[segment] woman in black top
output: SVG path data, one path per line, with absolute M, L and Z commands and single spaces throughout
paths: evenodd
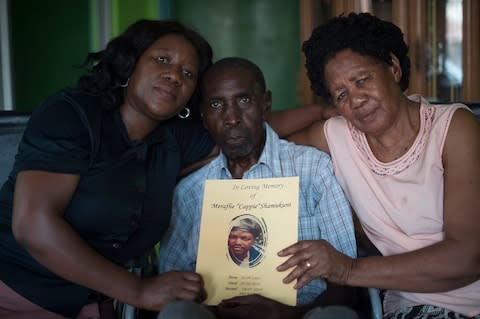
M 177 22 L 141 20 L 131 25 L 123 34 L 109 42 L 105 50 L 87 56 L 88 73 L 79 79 L 78 88 L 59 91 L 34 110 L 21 142 L 12 172 L 0 191 L 0 317 L 29 316 L 36 319 L 53 318 L 98 318 L 97 302 L 107 296 L 143 309 L 160 310 L 165 304 L 174 300 L 203 300 L 205 296 L 202 279 L 198 274 L 185 272 L 169 272 L 150 278 L 140 278 L 126 271 L 128 262 L 146 253 L 160 240 L 169 224 L 172 193 L 180 171 L 216 153 L 212 142 L 200 123 L 197 108 L 197 83 L 211 63 L 212 53 L 210 45 L 198 34 Z M 277 132 L 283 136 L 312 122 L 321 116 L 321 107 L 303 107 L 304 112 L 289 121 L 288 132 Z M 274 112 L 277 124 L 270 122 L 271 126 L 278 129 L 282 122 L 282 112 Z
M 0 304 L 0 314 L 12 318 L 27 306 L 23 305 L 8 309 L 8 304 L 23 299 L 40 312 L 31 315 L 36 318 L 76 317 L 84 305 L 95 303 L 101 294 L 144 309 L 157 310 L 171 300 L 202 300 L 204 296 L 203 284 L 200 277 L 194 273 L 171 272 L 151 278 L 140 279 L 125 269 L 126 262 L 143 254 L 159 241 L 169 223 L 172 192 L 180 170 L 208 156 L 215 147 L 205 131 L 195 119 L 197 82 L 211 63 L 212 53 L 210 45 L 197 33 L 176 22 L 142 20 L 133 24 L 121 35 L 110 42 L 104 51 L 89 54 L 87 61 L 90 70 L 79 81 L 78 88 L 61 91 L 48 99 L 34 111 L 21 142 L 15 164 L 8 180 L 0 192 Z

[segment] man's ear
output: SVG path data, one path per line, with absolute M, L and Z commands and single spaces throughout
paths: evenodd
M 400 63 L 397 57 L 392 53 L 390 53 L 392 64 L 390 67 L 392 69 L 392 73 L 394 77 L 396 82 L 399 83 L 402 77 L 402 71 Z
M 266 121 L 271 111 L 272 103 L 272 94 L 270 90 L 266 90 L 264 94 L 263 95 L 263 119 Z

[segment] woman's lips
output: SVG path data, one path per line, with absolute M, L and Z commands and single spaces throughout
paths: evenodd
M 175 100 L 177 97 L 175 90 L 171 89 L 171 88 L 159 86 L 160 87 L 154 87 L 155 92 L 161 96 L 168 99 Z
M 357 117 L 360 121 L 364 122 L 368 122 L 371 121 L 375 118 L 376 114 L 376 109 L 372 109 L 372 110 L 358 114 L 357 113 Z

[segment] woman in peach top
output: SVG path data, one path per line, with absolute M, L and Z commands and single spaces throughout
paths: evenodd
M 327 24 L 317 27 L 303 46 L 309 78 L 315 93 L 328 99 L 340 115 L 317 123 L 291 137 L 296 142 L 315 146 L 331 154 L 337 177 L 355 211 L 365 233 L 383 255 L 356 259 L 341 254 L 325 242 L 298 243 L 281 251 L 279 255 L 290 257 L 277 270 L 289 272 L 284 281 L 289 282 L 296 280 L 299 288 L 315 278 L 324 278 L 333 283 L 385 289 L 384 308 L 385 318 L 480 318 L 480 126 L 471 112 L 462 104 L 432 105 L 419 96 L 407 97 L 404 93 L 408 86 L 410 63 L 401 30 L 394 25 L 366 13 L 352 14 L 330 19 Z

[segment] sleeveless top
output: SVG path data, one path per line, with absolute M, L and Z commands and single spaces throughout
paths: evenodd
M 399 254 L 429 246 L 444 239 L 443 218 L 443 205 L 444 185 L 442 155 L 445 140 L 453 113 L 460 108 L 467 108 L 463 104 L 443 105 L 431 105 L 419 96 L 413 96 L 409 98 L 420 102 L 420 127 L 418 135 L 410 148 L 403 156 L 389 163 L 384 163 L 376 159 L 370 148 L 364 133 L 360 132 L 342 117 L 331 118 L 325 124 L 324 130 L 329 147 L 337 178 L 359 219 L 366 234 L 384 256 Z M 417 293 L 397 291 L 387 291 L 384 300 L 384 309 L 385 313 L 409 306 L 428 304 L 445 308 L 470 316 L 480 314 L 480 280 L 467 286 L 443 293 Z

